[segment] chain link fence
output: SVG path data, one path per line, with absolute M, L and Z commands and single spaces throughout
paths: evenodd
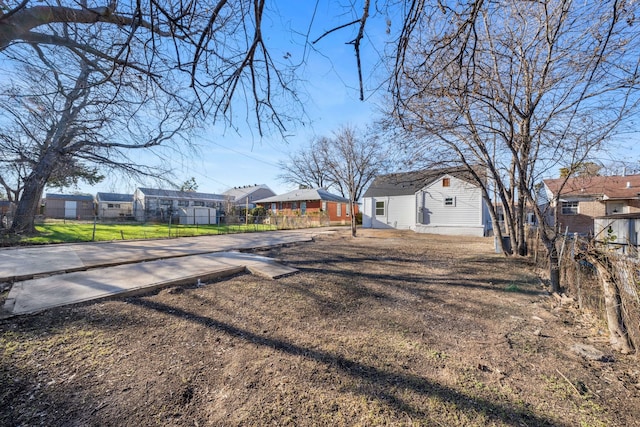
M 14 236 L 9 236 L 8 232 L 14 218 L 9 214 L 1 216 L 0 231 L 3 246 L 18 244 L 41 243 L 78 242 L 93 241 L 188 237 L 192 236 L 257 232 L 279 230 L 324 227 L 332 225 L 327 214 L 285 216 L 283 215 L 266 216 L 242 215 L 220 215 L 213 218 L 181 218 L 177 216 L 171 216 L 161 220 L 136 221 L 130 217 L 103 219 L 92 217 L 52 219 L 41 216 L 35 217 L 35 224 L 38 236 L 24 236 L 20 241 Z

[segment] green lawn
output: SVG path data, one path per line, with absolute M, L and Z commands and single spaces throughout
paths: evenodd
M 203 235 L 269 231 L 277 228 L 273 225 L 262 224 L 216 225 L 181 225 L 155 224 L 96 224 L 94 233 L 94 224 L 86 222 L 66 221 L 40 224 L 35 227 L 41 235 L 22 239 L 22 243 L 36 244 L 49 243 L 61 243 L 99 241 L 145 239 L 194 236 Z

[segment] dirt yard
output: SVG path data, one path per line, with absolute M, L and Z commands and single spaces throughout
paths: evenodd
M 0 322 L 0 425 L 95 426 L 235 426 L 239 425 L 352 426 L 398 425 L 459 426 L 640 426 L 640 368 L 636 357 L 610 353 L 604 324 L 549 296 L 526 260 L 506 259 L 493 253 L 492 240 L 363 230 L 352 240 L 345 231 L 321 237 L 314 242 L 259 252 L 299 269 L 300 273 L 274 281 L 246 274 L 198 287 L 165 289 L 155 294 L 70 307 Z M 599 349 L 603 354 L 587 357 L 576 352 L 575 346 Z

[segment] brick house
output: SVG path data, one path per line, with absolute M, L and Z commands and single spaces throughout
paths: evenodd
M 565 184 L 565 178 L 543 180 L 543 188 L 550 207 L 547 216 L 547 222 L 552 225 L 553 219 L 553 208 L 557 208 L 560 230 L 592 236 L 594 229 L 594 217 L 613 217 L 620 215 L 640 213 L 640 175 L 626 175 L 624 176 L 593 176 L 568 178 Z
M 297 215 L 302 216 L 327 214 L 331 224 L 350 224 L 349 200 L 340 196 L 335 195 L 322 188 L 317 189 L 299 189 L 287 193 L 266 198 L 255 201 L 256 205 L 265 207 L 271 215 L 281 215 L 288 216 Z M 356 215 L 358 211 L 358 207 L 355 203 L 354 208 Z

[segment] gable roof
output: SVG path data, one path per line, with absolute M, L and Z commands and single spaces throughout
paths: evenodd
M 576 177 L 568 178 L 564 186 L 560 192 L 560 188 L 564 182 L 566 178 L 546 179 L 542 181 L 552 195 L 557 195 L 559 191 L 562 197 L 588 198 L 617 199 L 625 199 L 638 198 L 640 195 L 640 175 L 628 175 L 624 176 L 594 176 Z
M 263 189 L 268 191 L 275 195 L 275 194 L 265 183 L 260 185 L 249 186 L 243 187 L 235 187 L 224 192 L 223 195 L 232 197 L 237 199 L 245 197 L 259 190 Z
M 177 199 L 200 200 L 210 200 L 223 201 L 229 198 L 222 195 L 209 193 L 204 193 L 183 191 L 173 190 L 157 189 L 143 188 L 138 188 L 138 191 L 142 192 L 146 196 L 161 197 L 166 198 Z
M 322 188 L 316 189 L 299 189 L 283 194 L 257 200 L 253 203 L 267 203 L 280 202 L 303 201 L 310 201 L 314 200 L 329 201 L 343 203 L 348 203 L 349 200 L 340 196 L 335 195 Z
M 97 200 L 103 202 L 133 202 L 133 194 L 113 193 L 98 192 L 96 196 Z
M 363 197 L 374 197 L 391 196 L 412 195 L 421 189 L 436 181 L 446 175 L 450 175 L 475 185 L 477 185 L 471 173 L 465 168 L 443 168 L 439 169 L 424 170 L 400 173 L 395 173 L 377 176 L 365 192 Z

